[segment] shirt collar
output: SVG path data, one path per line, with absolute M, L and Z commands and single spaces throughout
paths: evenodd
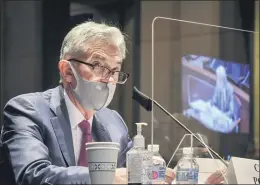
M 76 128 L 80 122 L 81 122 L 86 119 L 84 117 L 82 114 L 73 103 L 72 103 L 65 90 L 64 91 L 64 97 L 65 101 L 69 116 L 70 123 L 72 128 Z M 90 124 L 92 128 L 93 116 L 87 121 L 90 123 Z

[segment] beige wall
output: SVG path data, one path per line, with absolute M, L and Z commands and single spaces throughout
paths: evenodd
M 219 40 L 220 33 L 218 28 L 197 25 L 177 22 L 173 22 L 158 20 L 155 25 L 155 99 L 163 105 L 168 110 L 173 113 L 195 132 L 200 132 L 210 136 L 209 141 L 216 151 L 218 151 L 220 142 L 219 134 L 208 130 L 201 125 L 195 124 L 181 115 L 182 111 L 181 86 L 181 57 L 182 55 L 191 53 L 219 57 L 220 54 L 219 49 L 220 45 Z M 141 41 L 140 46 L 141 50 L 140 63 L 140 90 L 151 96 L 151 35 L 152 21 L 155 16 L 161 16 L 211 24 L 219 25 L 220 21 L 220 4 L 216 1 L 156 1 L 141 1 Z M 111 107 L 118 110 L 128 125 L 130 131 L 133 131 L 133 115 L 134 117 L 133 106 L 136 103 L 131 99 L 132 93 L 133 81 L 133 76 L 136 75 L 133 65 L 133 47 L 136 47 L 133 42 L 134 38 L 134 18 L 131 18 L 125 25 L 124 30 L 131 39 L 127 42 L 128 54 L 123 66 L 123 71 L 130 72 L 131 76 L 124 86 L 119 85 Z M 155 114 L 157 122 L 155 122 L 155 143 L 162 145 L 161 152 L 167 159 L 176 147 L 181 138 L 185 132 L 165 116 L 160 110 L 156 109 Z M 233 37 L 231 33 L 228 42 L 227 53 L 234 53 L 233 46 L 244 41 Z M 151 114 L 140 107 L 140 120 L 149 123 L 151 119 Z M 148 126 L 144 131 L 146 138 L 146 144 L 150 143 L 150 127 Z M 234 7 L 232 10 L 232 4 L 227 4 L 230 15 L 235 15 Z M 232 23 L 232 17 L 227 17 L 228 21 Z M 245 53 L 239 55 L 244 59 Z M 221 32 L 229 35 L 229 31 Z
M 155 78 L 155 86 L 154 97 L 159 102 L 169 111 L 178 115 L 181 111 L 181 60 L 181 55 L 190 53 L 215 56 L 219 56 L 219 40 L 218 29 L 190 24 L 185 23 L 173 22 L 162 20 L 158 20 L 155 24 Z M 159 16 L 181 19 L 212 24 L 219 24 L 219 2 L 215 1 L 182 1 L 142 1 L 141 8 L 141 77 L 141 91 L 151 96 L 151 25 L 154 17 Z M 155 123 L 155 129 L 154 142 L 164 146 L 160 149 L 163 156 L 169 158 L 178 143 L 185 132 L 176 125 L 172 125 L 170 120 L 156 108 L 155 117 L 159 124 Z M 208 131 L 199 126 L 195 126 L 180 115 L 178 117 L 195 132 L 201 131 L 207 133 Z M 150 122 L 151 118 L 151 114 L 140 108 L 140 121 Z M 212 133 L 210 141 L 216 150 L 219 146 L 219 139 L 217 135 Z M 150 127 L 145 129 L 146 143 L 150 143 Z
M 173 100 L 173 102 L 182 102 L 178 99 L 173 99 L 177 97 L 173 96 L 173 92 L 169 92 L 169 87 L 173 85 L 169 79 L 175 78 L 174 81 L 179 82 L 179 78 L 180 70 L 180 53 L 184 54 L 189 53 L 206 54 L 214 56 L 218 56 L 219 39 L 218 34 L 218 29 L 204 26 L 199 26 L 192 24 L 161 20 L 157 20 L 155 26 L 155 99 L 159 98 L 162 105 L 169 109 L 175 109 L 169 104 L 169 100 Z M 218 24 L 219 20 L 218 9 L 219 9 L 218 2 L 212 2 L 198 1 L 194 2 L 166 1 L 143 1 L 141 8 L 141 78 L 141 90 L 151 96 L 151 25 L 152 21 L 155 16 L 161 16 L 208 23 L 211 24 Z M 145 111 L 141 111 L 141 119 L 148 121 L 150 117 Z M 161 88 L 159 87 L 168 87 L 167 89 Z M 177 86 L 181 84 L 174 84 Z
M 128 127 L 131 132 L 132 128 L 133 124 L 132 125 L 133 117 L 133 113 L 132 108 L 133 104 L 132 95 L 132 87 L 134 86 L 133 81 L 133 75 L 135 75 L 135 71 L 133 71 L 133 51 L 132 47 L 134 35 L 134 19 L 132 16 L 125 26 L 124 31 L 127 33 L 128 37 L 126 47 L 127 45 L 127 51 L 126 60 L 124 61 L 123 70 L 126 72 L 130 73 L 131 77 L 128 79 L 127 83 L 123 85 L 122 89 L 121 93 L 122 91 L 123 96 L 121 96 L 121 98 L 123 106 L 122 107 L 124 116 L 123 114 L 123 118 L 127 120 Z
M 133 10 L 136 6 L 131 6 L 125 13 L 125 15 L 126 19 L 124 23 L 124 27 L 123 31 L 126 35 L 126 49 L 127 47 L 126 57 L 123 63 L 122 70 L 122 71 L 126 72 L 130 74 L 130 76 L 125 84 L 121 85 L 117 85 L 117 88 L 115 94 L 111 103 L 109 106 L 110 108 L 114 109 L 119 112 L 122 117 L 127 125 L 130 132 L 132 131 L 133 121 L 133 110 L 132 106 L 133 102 L 132 97 L 132 87 L 134 86 L 133 81 L 133 76 L 135 75 L 135 71 L 133 71 L 133 54 L 134 56 L 132 49 L 135 44 L 134 41 L 135 34 L 134 36 L 135 22 L 134 22 L 135 17 L 130 15 Z

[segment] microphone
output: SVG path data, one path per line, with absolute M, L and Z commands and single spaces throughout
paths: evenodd
M 148 111 L 151 111 L 152 109 L 152 102 L 151 98 L 150 98 L 146 95 L 141 92 L 134 86 L 133 90 L 133 94 L 132 98 L 136 101 L 144 108 Z
M 152 99 L 143 93 L 141 92 L 134 86 L 133 91 L 132 99 L 139 103 L 142 107 L 148 111 L 152 111 L 152 103 L 156 105 L 159 108 L 167 115 L 173 120 L 186 131 L 190 134 L 199 142 L 204 146 L 210 150 L 218 159 L 220 159 L 225 166 L 228 167 L 228 165 L 226 161 L 220 157 L 218 153 L 213 150 L 212 148 L 207 145 L 202 141 L 189 129 L 176 118 L 163 107 L 156 101 Z

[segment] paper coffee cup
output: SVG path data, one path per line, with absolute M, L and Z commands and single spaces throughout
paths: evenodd
M 88 165 L 91 184 L 113 184 L 115 173 L 117 167 L 117 163 L 119 148 L 120 145 L 118 143 L 110 142 L 91 142 L 93 143 L 88 143 L 86 144 L 86 148 L 88 155 Z

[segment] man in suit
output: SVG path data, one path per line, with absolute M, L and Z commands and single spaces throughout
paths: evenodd
M 73 28 L 66 36 L 63 41 L 58 66 L 62 81 L 62 85 L 44 92 L 32 93 L 18 96 L 10 100 L 6 105 L 4 109 L 4 120 L 2 134 L 2 141 L 9 151 L 10 160 L 14 174 L 16 183 L 29 185 L 38 184 L 89 184 L 88 166 L 85 147 L 85 143 L 96 141 L 111 141 L 120 143 L 120 148 L 117 164 L 119 168 L 123 166 L 126 161 L 126 153 L 132 146 L 132 142 L 129 137 L 127 127 L 120 115 L 115 111 L 107 108 L 113 97 L 116 85 L 125 83 L 129 75 L 121 70 L 122 61 L 125 57 L 125 40 L 123 35 L 118 28 L 89 21 L 81 24 Z M 120 176 L 116 173 L 115 181 L 121 183 Z
M 128 134 L 128 130 L 126 125 L 121 117 L 116 111 L 106 108 L 109 104 L 113 97 L 116 85 L 125 83 L 129 75 L 121 71 L 122 62 L 125 57 L 126 50 L 124 37 L 118 29 L 104 24 L 95 23 L 90 21 L 81 24 L 73 28 L 65 37 L 61 47 L 60 60 L 58 64 L 62 85 L 44 92 L 39 92 L 21 95 L 10 100 L 6 105 L 4 109 L 4 120 L 1 137 L 4 150 L 10 159 L 6 164 L 10 164 L 13 172 L 15 183 L 23 185 L 44 184 L 88 184 L 90 183 L 85 150 L 85 143 L 95 141 L 99 142 L 106 141 L 111 141 L 119 143 L 120 147 L 115 178 L 115 183 L 121 184 L 126 183 L 126 169 L 121 168 L 126 161 L 126 152 L 129 151 L 133 144 Z M 166 180 L 169 184 L 175 176 L 173 170 L 167 168 L 166 173 Z
M 232 119 L 234 119 L 234 92 L 232 87 L 229 83 L 227 79 L 227 76 L 225 68 L 223 66 L 219 66 L 216 71 L 217 80 L 216 81 L 216 86 L 215 88 L 213 97 L 211 102 L 217 107 L 225 114 Z

